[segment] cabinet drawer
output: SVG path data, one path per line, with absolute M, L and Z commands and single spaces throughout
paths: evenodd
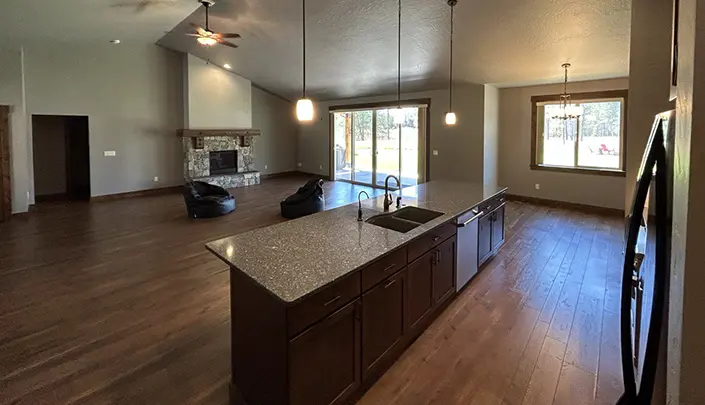
M 287 310 L 287 333 L 289 337 L 293 337 L 305 329 L 359 296 L 361 292 L 360 279 L 360 272 L 356 273 L 337 282 L 329 286 L 298 303 Z
M 409 263 L 413 261 L 456 233 L 456 225 L 452 223 L 446 223 L 435 228 L 419 238 L 411 242 L 408 247 L 408 261 Z
M 365 291 L 371 288 L 381 281 L 401 270 L 407 263 L 407 248 L 404 247 L 391 253 L 374 263 L 362 269 L 361 274 L 362 290 Z

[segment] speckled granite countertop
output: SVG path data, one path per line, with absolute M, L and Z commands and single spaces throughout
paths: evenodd
M 294 220 L 224 238 L 207 244 L 207 248 L 230 266 L 241 271 L 284 302 L 293 303 L 347 274 L 356 270 L 444 223 L 455 218 L 506 189 L 501 187 L 485 187 L 479 184 L 445 181 L 432 181 L 418 186 L 402 189 L 402 203 L 406 206 L 415 206 L 444 213 L 445 214 L 406 233 L 401 233 L 363 222 L 357 222 L 357 202 L 337 208 Z M 382 212 L 384 196 L 362 201 L 364 219 Z

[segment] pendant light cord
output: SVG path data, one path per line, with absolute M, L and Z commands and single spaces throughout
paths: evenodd
M 449 112 L 453 112 L 452 105 L 453 81 L 453 44 L 454 22 L 454 7 L 455 6 L 451 5 L 451 16 L 450 39 L 450 66 L 449 89 Z
M 305 16 L 306 8 L 306 0 L 302 0 L 302 15 L 303 37 L 302 55 L 303 63 L 303 98 L 306 99 L 306 20 Z
M 398 0 L 398 72 L 397 95 L 398 108 L 400 108 L 400 92 L 401 70 L 401 10 L 401 0 Z

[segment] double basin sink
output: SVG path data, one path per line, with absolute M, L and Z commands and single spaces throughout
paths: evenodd
M 381 227 L 403 233 L 409 232 L 417 227 L 443 215 L 443 213 L 411 206 L 400 209 L 391 213 L 387 213 L 373 216 L 366 220 L 365 222 Z

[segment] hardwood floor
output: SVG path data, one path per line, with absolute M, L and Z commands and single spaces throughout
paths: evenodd
M 279 201 L 303 183 L 302 178 L 290 177 L 267 180 L 260 186 L 234 190 L 238 211 L 225 217 L 195 221 L 187 219 L 180 195 L 169 195 L 95 203 L 50 203 L 41 205 L 31 214 L 0 224 L 0 404 L 227 404 L 230 372 L 228 276 L 226 267 L 202 246 L 208 241 L 283 221 L 279 216 Z M 508 243 L 488 266 L 362 399 L 359 404 L 568 404 L 614 404 L 621 388 L 618 337 L 619 264 L 621 257 L 621 220 L 511 202 L 507 210 Z M 328 208 L 355 200 L 360 189 L 379 195 L 382 191 L 341 183 L 325 183 Z

